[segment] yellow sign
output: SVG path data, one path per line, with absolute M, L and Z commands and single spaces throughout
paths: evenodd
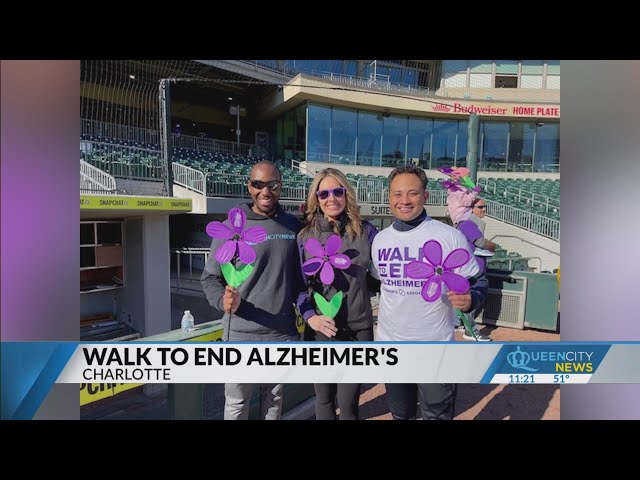
M 142 384 L 109 383 L 105 384 L 88 384 L 84 383 L 80 385 L 80 405 L 84 405 L 112 396 L 137 387 L 141 386 Z
M 188 199 L 165 197 L 119 196 L 106 196 L 80 195 L 80 210 L 131 210 L 188 212 L 192 210 L 192 200 Z
M 84 405 L 113 396 L 123 392 L 144 385 L 142 384 L 120 383 L 94 384 L 89 383 L 80 385 L 80 406 Z M 222 341 L 222 329 L 199 336 L 188 339 L 189 342 L 199 342 Z

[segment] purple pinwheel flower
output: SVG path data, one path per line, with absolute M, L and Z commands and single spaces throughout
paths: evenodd
M 445 180 L 440 182 L 441 186 L 445 189 L 451 192 L 455 192 L 459 190 L 461 190 L 456 183 L 450 180 Z
M 467 279 L 462 276 L 452 272 L 452 270 L 466 264 L 471 257 L 467 249 L 459 248 L 450 252 L 446 259 L 442 263 L 442 245 L 436 240 L 429 240 L 424 245 L 422 249 L 427 263 L 420 261 L 413 261 L 406 265 L 406 275 L 413 279 L 427 279 L 423 287 L 421 294 L 425 301 L 430 302 L 434 302 L 440 297 L 442 290 L 442 282 L 444 282 L 448 289 L 456 293 L 464 293 L 469 289 L 470 285 Z
M 446 175 L 451 176 L 454 172 L 454 170 L 450 167 L 439 167 L 438 170 L 442 173 Z
M 351 259 L 346 255 L 337 253 L 342 245 L 342 241 L 338 235 L 333 234 L 327 240 L 324 248 L 316 238 L 310 238 L 305 242 L 304 247 L 314 258 L 307 260 L 303 265 L 303 272 L 307 275 L 311 276 L 320 271 L 320 279 L 324 285 L 330 285 L 333 281 L 335 277 L 333 267 L 343 270 L 348 268 L 351 264 Z
M 229 262 L 238 254 L 239 259 L 246 264 L 252 264 L 256 258 L 256 254 L 253 248 L 248 243 L 255 244 L 263 242 L 267 237 L 266 230 L 262 227 L 252 227 L 242 231 L 246 222 L 246 215 L 242 209 L 237 207 L 231 209 L 228 213 L 228 220 L 232 227 L 231 229 L 221 222 L 217 221 L 210 222 L 206 227 L 206 231 L 209 237 L 228 240 L 218 248 L 214 258 L 221 264 Z

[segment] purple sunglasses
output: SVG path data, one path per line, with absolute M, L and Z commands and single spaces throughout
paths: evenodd
M 337 188 L 326 190 L 320 190 L 316 192 L 316 195 L 319 199 L 324 200 L 328 198 L 331 193 L 336 198 L 342 198 L 346 192 L 346 188 L 344 187 L 337 187 Z

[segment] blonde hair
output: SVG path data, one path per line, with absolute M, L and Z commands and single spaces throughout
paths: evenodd
M 347 215 L 348 221 L 345 227 L 349 239 L 359 238 L 362 234 L 362 223 L 356 200 L 356 192 L 342 172 L 333 168 L 327 168 L 317 172 L 311 185 L 306 204 L 306 208 L 304 216 L 305 225 L 299 235 L 304 238 L 306 236 L 319 236 L 320 232 L 318 220 L 323 214 L 320 208 L 316 193 L 322 180 L 327 177 L 333 177 L 340 185 L 346 189 L 346 197 L 344 213 Z M 334 224 L 334 232 L 339 235 L 340 233 Z

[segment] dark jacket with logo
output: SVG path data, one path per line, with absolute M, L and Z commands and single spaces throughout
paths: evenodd
M 303 275 L 307 285 L 307 291 L 299 295 L 297 304 L 306 323 L 311 316 L 321 313 L 312 300 L 314 292 L 321 293 L 328 302 L 339 291 L 343 292 L 344 296 L 341 307 L 334 319 L 338 330 L 336 339 L 341 340 L 350 337 L 349 332 L 372 328 L 373 321 L 367 275 L 371 264 L 371 245 L 377 232 L 375 226 L 364 220 L 362 224 L 362 234 L 359 238 L 349 239 L 344 227 L 346 216 L 342 215 L 339 229 L 342 242 L 342 246 L 338 253 L 346 254 L 351 260 L 351 265 L 347 270 L 334 269 L 335 278 L 331 286 L 323 285 L 319 277 L 319 273 L 312 276 Z M 327 220 L 323 218 L 319 222 L 320 234 L 317 238 L 324 246 L 326 241 L 334 232 Z M 304 249 L 304 242 L 313 235 L 307 231 L 307 235 L 298 235 L 298 246 L 301 263 L 313 257 Z M 312 338 L 315 332 L 308 325 L 305 330 L 305 338 L 309 338 L 308 330 Z
M 238 206 L 247 214 L 245 228 L 259 226 L 265 228 L 268 237 L 264 242 L 252 246 L 257 254 L 252 273 L 238 288 L 241 300 L 238 310 L 231 317 L 231 329 L 229 337 L 230 341 L 270 341 L 285 340 L 297 335 L 296 320 L 294 304 L 304 283 L 301 277 L 296 237 L 301 225 L 298 219 L 284 212 L 281 206 L 277 207 L 276 213 L 271 217 L 256 214 L 251 208 L 251 204 L 242 204 Z M 216 249 L 226 240 L 213 239 L 208 260 L 205 266 L 201 279 L 203 289 L 212 308 L 222 314 L 223 308 L 222 300 L 226 284 L 219 265 L 215 258 Z M 229 328 L 228 314 L 223 315 L 225 333 Z M 229 226 L 228 220 L 223 223 Z

